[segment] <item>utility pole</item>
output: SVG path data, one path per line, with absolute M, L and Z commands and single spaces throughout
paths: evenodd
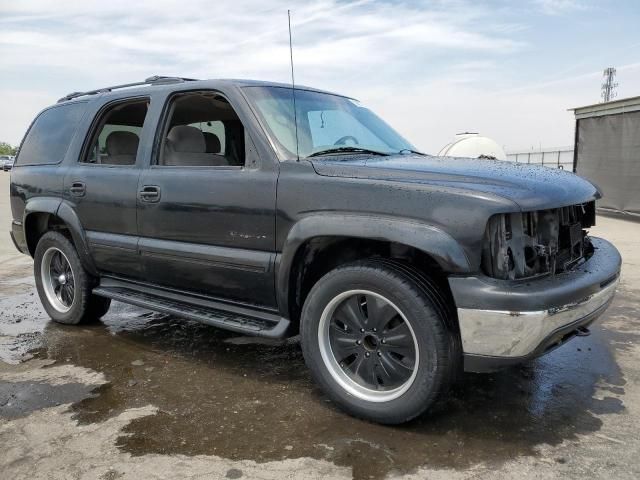
M 603 72 L 603 82 L 601 86 L 601 97 L 605 103 L 610 101 L 614 99 L 617 95 L 615 90 L 618 85 L 618 83 L 614 81 L 616 74 L 616 69 L 612 67 L 608 67 Z

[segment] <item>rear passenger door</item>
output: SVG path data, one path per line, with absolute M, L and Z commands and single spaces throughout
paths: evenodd
M 137 190 L 141 169 L 137 160 L 140 142 L 147 129 L 146 120 L 149 103 L 149 97 L 113 101 L 103 106 L 96 114 L 78 162 L 66 172 L 64 190 L 65 199 L 72 204 L 85 230 L 91 253 L 97 268 L 104 273 L 136 278 L 140 278 L 143 272 L 137 249 L 138 240 L 137 221 Z
M 243 122 L 225 96 L 215 91 L 180 92 L 168 98 L 158 130 L 157 141 L 150 163 L 141 176 L 138 196 L 138 229 L 141 236 L 139 246 L 145 268 L 147 280 L 163 286 L 235 302 L 256 304 L 267 308 L 275 306 L 274 278 L 273 274 L 277 164 L 273 159 L 261 159 Z

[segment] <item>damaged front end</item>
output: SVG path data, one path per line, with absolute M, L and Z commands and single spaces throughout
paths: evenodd
M 491 277 L 504 280 L 525 279 L 567 271 L 587 260 L 593 254 L 593 247 L 589 238 L 587 229 L 595 224 L 595 201 L 565 207 L 529 212 L 502 214 L 491 216 L 486 228 L 482 254 L 482 268 L 485 274 Z

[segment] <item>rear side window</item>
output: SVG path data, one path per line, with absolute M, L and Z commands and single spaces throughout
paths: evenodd
M 85 163 L 104 165 L 135 165 L 139 141 L 148 109 L 149 98 L 122 101 L 110 106 L 100 114 L 98 119 L 90 136 L 89 148 L 85 156 L 81 161 Z
M 85 111 L 86 102 L 80 102 L 57 106 L 46 110 L 37 117 L 28 132 L 21 146 L 16 163 L 20 165 L 31 165 L 54 164 L 60 163 L 63 159 L 80 121 Z

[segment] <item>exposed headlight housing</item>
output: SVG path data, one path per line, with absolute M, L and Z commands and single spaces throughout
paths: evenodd
M 491 217 L 486 228 L 482 256 L 482 269 L 486 275 L 500 279 L 521 279 L 567 271 L 589 258 L 593 251 L 586 229 L 595 225 L 595 201 L 561 208 L 520 213 L 500 214 Z

